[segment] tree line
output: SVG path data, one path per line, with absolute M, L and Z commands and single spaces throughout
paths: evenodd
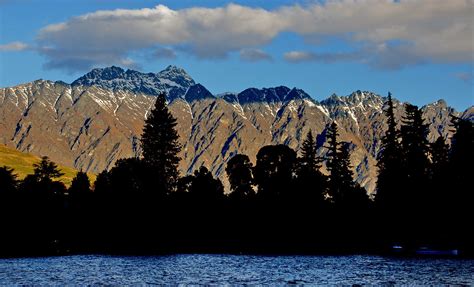
M 434 144 L 427 141 L 428 127 L 418 106 L 405 105 L 405 115 L 401 123 L 397 123 L 390 93 L 385 110 L 388 128 L 383 138 L 378 160 L 379 173 L 375 199 L 370 199 L 365 190 L 355 181 L 350 162 L 351 143 L 340 141 L 337 123 L 329 124 L 324 133 L 325 143 L 320 147 L 310 130 L 306 136 L 299 153 L 285 145 L 270 145 L 262 147 L 257 154 L 255 166 L 246 154 L 234 154 L 226 164 L 225 170 L 230 186 L 230 193 L 225 195 L 223 184 L 203 165 L 191 174 L 181 177 L 178 170 L 180 146 L 176 129 L 176 120 L 167 108 L 165 95 L 158 96 L 154 107 L 146 120 L 141 139 L 142 157 L 119 159 L 112 169 L 101 172 L 92 187 L 86 173 L 79 171 L 68 189 L 56 179 L 62 175 L 57 166 L 46 157 L 34 166 L 34 173 L 19 182 L 13 170 L 7 167 L 0 168 L 0 210 L 3 220 L 3 235 L 0 241 L 0 253 L 5 255 L 95 252 L 113 253 L 214 252 L 269 252 L 273 253 L 378 252 L 393 244 L 402 244 L 415 247 L 424 244 L 461 248 L 468 253 L 472 251 L 472 237 L 468 231 L 472 225 L 472 215 L 467 211 L 473 202 L 470 165 L 473 161 L 474 131 L 472 122 L 452 117 L 454 135 L 449 146 L 445 138 L 439 137 Z M 328 149 L 325 158 L 318 157 L 318 148 Z M 324 174 L 321 170 L 324 161 L 327 169 Z

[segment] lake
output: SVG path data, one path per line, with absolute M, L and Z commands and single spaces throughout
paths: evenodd
M 78 284 L 82 285 L 97 284 L 127 285 L 172 283 L 181 284 L 259 284 L 270 285 L 303 284 L 434 284 L 474 285 L 474 260 L 436 259 L 418 259 L 392 258 L 376 256 L 261 256 L 239 255 L 200 255 L 180 255 L 141 257 L 107 256 L 93 255 L 35 258 L 0 259 L 0 285 L 24 284 L 49 285 Z

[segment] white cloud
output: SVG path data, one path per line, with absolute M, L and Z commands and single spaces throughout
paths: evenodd
M 11 42 L 6 44 L 0 45 L 0 52 L 9 51 L 20 51 L 28 49 L 28 45 L 24 43 L 16 41 L 17 42 Z
M 299 51 L 291 51 L 284 54 L 284 58 L 288 61 L 293 62 L 303 62 L 308 61 L 315 60 L 316 56 L 315 54 L 311 52 Z
M 423 1 L 405 0 L 396 1 L 386 0 L 329 0 L 323 4 L 314 3 L 304 6 L 286 6 L 271 10 L 231 4 L 223 7 L 211 8 L 194 7 L 175 11 L 162 5 L 151 8 L 132 10 L 125 9 L 100 11 L 71 18 L 64 22 L 46 26 L 38 34 L 37 41 L 48 61 L 47 66 L 57 68 L 82 69 L 98 64 L 112 64 L 123 60 L 131 52 L 142 49 L 150 49 L 157 46 L 168 46 L 194 55 L 200 58 L 225 58 L 230 52 L 240 52 L 242 59 L 246 60 L 246 53 L 268 44 L 282 32 L 296 33 L 304 38 L 309 45 L 324 45 L 324 40 L 329 37 L 341 39 L 356 52 L 352 55 L 287 54 L 285 58 L 299 61 L 310 60 L 324 60 L 328 61 L 347 60 L 366 62 L 376 67 L 397 67 L 395 61 L 401 61 L 401 66 L 427 61 L 440 62 L 452 62 L 473 61 L 473 23 L 472 18 L 473 0 L 427 0 Z M 377 57 L 368 57 L 368 51 L 376 51 Z
M 263 51 L 259 49 L 242 49 L 240 52 L 240 58 L 245 61 L 253 62 L 260 61 L 270 61 L 273 59 L 270 55 Z

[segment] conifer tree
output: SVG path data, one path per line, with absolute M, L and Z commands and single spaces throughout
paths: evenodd
M 79 171 L 78 171 L 72 181 L 69 190 L 69 194 L 77 194 L 77 195 L 81 194 L 85 194 L 89 192 L 90 192 L 90 181 L 88 176 L 85 172 Z
M 301 156 L 298 160 L 297 169 L 297 181 L 298 187 L 295 192 L 295 195 L 299 201 L 313 204 L 323 202 L 324 196 L 327 192 L 327 178 L 320 172 L 321 164 L 321 160 L 317 155 L 317 150 L 315 141 L 311 130 L 307 133 L 305 141 L 302 143 Z
M 376 201 L 383 209 L 389 209 L 389 205 L 391 205 L 395 208 L 400 197 L 401 192 L 399 183 L 401 179 L 402 163 L 402 154 L 400 146 L 400 135 L 395 118 L 393 100 L 389 91 L 384 113 L 386 117 L 387 129 L 382 139 L 381 149 L 378 155 L 378 161 L 377 163 L 378 171 Z
M 329 181 L 329 194 L 335 203 L 344 201 L 344 197 L 347 197 L 347 194 L 353 191 L 355 187 L 353 179 L 353 173 L 350 164 L 350 160 L 349 147 L 347 143 L 340 143 L 338 140 L 338 130 L 337 125 L 334 121 L 327 129 L 328 144 L 327 148 L 329 149 L 327 156 L 327 167 L 330 172 Z
M 50 160 L 47 156 L 43 156 L 40 162 L 38 163 L 33 164 L 34 170 L 34 175 L 40 183 L 41 182 L 52 181 L 52 180 L 60 177 L 64 175 L 58 168 L 57 164 L 56 164 Z
M 450 208 L 444 208 L 449 216 L 450 214 L 451 223 L 455 230 L 454 238 L 457 238 L 463 249 L 469 249 L 472 255 L 474 252 L 474 248 L 472 244 L 474 237 L 472 230 L 472 206 L 474 202 L 474 196 L 473 187 L 474 183 L 472 170 L 472 165 L 474 161 L 474 124 L 467 119 L 458 118 L 453 116 L 452 122 L 456 130 L 452 138 L 451 148 L 450 152 L 449 177 L 450 183 L 449 194 L 445 194 L 444 198 L 453 202 Z
M 153 185 L 165 192 L 175 191 L 179 175 L 178 166 L 180 159 L 178 155 L 181 148 L 178 140 L 179 136 L 175 128 L 177 124 L 176 120 L 172 115 L 167 106 L 165 95 L 162 94 L 157 97 L 154 108 L 151 110 L 150 114 L 146 120 L 141 140 L 144 161 L 151 170 L 150 177 L 157 181 Z
M 416 106 L 408 104 L 405 107 L 405 114 L 402 120 L 401 132 L 402 164 L 402 173 L 399 179 L 401 186 L 400 190 L 401 194 L 397 203 L 398 210 L 404 210 L 399 215 L 403 217 L 399 220 L 401 231 L 398 233 L 402 233 L 406 239 L 415 237 L 420 238 L 425 237 L 431 228 L 425 222 L 430 219 L 430 203 L 428 199 L 433 197 L 429 187 L 429 143 L 427 139 L 428 129 L 428 125 L 424 124 L 421 110 Z
M 310 170 L 319 170 L 320 166 L 320 162 L 318 158 L 317 159 L 317 154 L 315 141 L 311 130 L 307 133 L 306 138 L 302 144 L 302 150 L 301 148 L 302 157 L 301 157 L 303 165 L 307 167 Z
M 62 182 L 55 180 L 64 175 L 58 167 L 56 163 L 52 162 L 47 156 L 43 156 L 40 162 L 33 164 L 34 170 L 34 174 L 26 176 L 21 185 L 21 189 L 26 191 L 33 192 L 39 192 L 46 193 L 52 195 L 62 195 L 66 190 L 65 186 Z
M 450 153 L 450 179 L 456 194 L 455 196 L 460 204 L 461 205 L 471 205 L 474 201 L 474 192 L 472 192 L 473 181 L 472 170 L 472 165 L 474 161 L 474 124 L 468 120 L 455 117 L 453 117 L 452 121 L 456 130 L 452 138 L 452 143 Z

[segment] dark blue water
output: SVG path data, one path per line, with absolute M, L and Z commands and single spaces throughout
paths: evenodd
M 172 283 L 177 284 L 254 284 L 276 285 L 297 284 L 423 284 L 459 284 L 474 285 L 474 260 L 426 259 L 397 259 L 373 256 L 277 256 L 217 255 L 174 255 L 172 256 L 140 257 L 99 256 L 77 256 L 36 258 L 0 259 L 0 285 L 25 284 L 57 285 L 70 284 L 78 284 L 82 285 L 97 284 L 127 285 Z

